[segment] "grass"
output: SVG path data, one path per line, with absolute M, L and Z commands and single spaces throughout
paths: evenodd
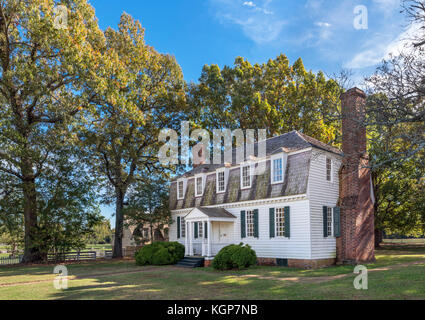
M 68 265 L 69 274 L 71 278 L 68 282 L 69 286 L 68 290 L 57 290 L 53 288 L 53 266 L 0 267 L 0 299 L 182 299 L 353 299 L 425 299 L 425 246 L 415 245 L 391 245 L 385 244 L 382 249 L 377 251 L 375 263 L 367 265 L 369 272 L 369 290 L 356 290 L 353 286 L 354 275 L 352 266 L 337 266 L 314 270 L 304 270 L 282 267 L 253 267 L 248 270 L 219 272 L 210 268 L 182 269 L 171 266 L 157 267 L 137 267 L 132 260 L 106 261 Z
M 425 244 L 425 239 L 423 238 L 420 238 L 416 239 L 384 239 L 383 242 L 385 243 L 402 244 Z

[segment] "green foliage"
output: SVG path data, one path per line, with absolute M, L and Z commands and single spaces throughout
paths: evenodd
M 167 176 L 163 176 L 152 174 L 146 176 L 141 180 L 137 180 L 128 195 L 128 204 L 124 211 L 125 223 L 126 227 L 135 226 L 137 231 L 132 234 L 136 242 L 141 243 L 148 239 L 143 238 L 143 232 L 139 231 L 148 226 L 152 237 L 155 229 L 164 232 L 164 227 L 171 223 L 171 213 L 169 209 L 169 189 L 167 181 L 166 183 Z
M 236 59 L 233 67 L 225 66 L 222 70 L 216 65 L 205 65 L 198 84 L 192 84 L 189 90 L 189 103 L 192 107 L 193 117 L 200 120 L 199 125 L 211 129 L 220 128 L 237 129 L 262 128 L 266 129 L 269 136 L 297 130 L 327 143 L 333 143 L 339 139 L 340 125 L 339 117 L 341 88 L 334 79 L 327 80 L 322 72 L 314 73 L 306 70 L 300 58 L 291 66 L 287 57 L 282 54 L 264 64 L 252 64 L 242 57 Z
M 142 248 L 135 254 L 136 264 L 141 266 L 148 265 L 163 265 L 174 264 L 183 259 L 184 255 L 185 249 L 183 245 L 177 242 L 157 242 L 147 245 Z
M 385 231 L 386 234 L 395 234 L 407 236 L 415 236 L 422 235 L 425 231 L 425 202 L 423 201 L 425 193 L 425 168 L 422 164 L 423 158 L 423 152 L 413 153 L 407 159 L 403 156 L 411 150 L 416 149 L 415 142 L 408 139 L 410 132 L 418 130 L 417 125 L 401 123 L 393 126 L 371 126 L 368 133 L 369 137 L 368 151 L 370 156 L 375 197 L 375 229 L 379 231 L 378 235 Z M 377 97 L 371 96 L 368 100 L 368 107 L 372 109 Z M 369 118 L 374 118 L 375 114 L 369 114 Z M 376 245 L 382 239 L 377 239 Z
M 99 79 L 93 69 L 101 70 L 102 54 L 105 41 L 94 14 L 94 9 L 84 0 L 70 0 L 61 2 L 68 8 L 68 24 L 66 29 L 59 29 L 54 26 L 56 1 L 51 0 L 41 1 L 37 0 L 19 1 L 1 1 L 0 8 L 2 15 L 0 22 L 0 102 L 2 106 L 0 110 L 0 171 L 17 179 L 21 201 L 22 215 L 25 210 L 25 262 L 31 262 L 40 259 L 40 243 L 38 239 L 40 217 L 38 196 L 43 194 L 41 184 L 43 180 L 51 176 L 51 172 L 58 170 L 63 157 L 68 158 L 72 155 L 62 153 L 64 145 L 74 144 L 75 120 L 80 119 L 81 111 L 87 108 L 92 101 L 93 95 L 87 95 L 82 88 L 88 83 L 98 89 Z M 40 200 L 49 207 L 46 199 Z M 4 191 L 1 185 L 0 193 Z
M 110 221 L 105 219 L 102 219 L 98 224 L 94 225 L 93 229 L 93 233 L 89 235 L 85 241 L 88 243 L 93 244 L 109 244 L 111 240 L 112 230 L 111 231 Z
M 219 270 L 242 269 L 246 268 L 252 265 L 256 264 L 257 258 L 255 251 L 251 249 L 250 245 L 243 245 L 243 242 L 238 245 L 233 244 L 225 247 L 221 249 L 219 253 L 214 257 L 212 264 L 213 268 Z
M 173 56 L 160 53 L 145 43 L 144 30 L 139 22 L 127 14 L 122 14 L 117 30 L 109 28 L 104 32 L 107 56 L 105 69 L 101 76 L 103 80 L 103 86 L 93 88 L 88 84 L 86 94 L 96 93 L 96 103 L 87 116 L 97 120 L 81 125 L 80 137 L 92 155 L 92 167 L 94 174 L 99 176 L 105 190 L 104 199 L 107 203 L 115 203 L 116 208 L 115 213 L 116 221 L 115 230 L 114 257 L 122 257 L 122 240 L 124 221 L 123 204 L 128 190 L 131 189 L 136 180 L 163 169 L 158 165 L 157 150 L 159 146 L 158 135 L 163 127 L 174 128 L 179 121 L 179 115 L 185 100 L 185 84 L 181 69 Z

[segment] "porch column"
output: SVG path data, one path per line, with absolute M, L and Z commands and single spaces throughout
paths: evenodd
M 208 220 L 207 225 L 208 232 L 207 233 L 207 256 L 210 257 L 211 257 L 211 251 L 212 239 L 212 235 L 211 230 L 212 230 L 211 226 L 211 222 L 212 221 Z
M 189 222 L 189 256 L 193 256 L 194 255 L 193 250 L 193 222 Z
M 207 230 L 205 230 L 205 220 L 201 220 L 202 227 L 203 229 L 201 242 L 201 246 L 202 256 L 205 257 L 206 255 L 206 243 L 205 232 L 206 234 Z
M 189 229 L 188 231 L 189 225 L 188 227 L 189 223 L 187 222 L 185 222 L 185 255 L 189 255 Z

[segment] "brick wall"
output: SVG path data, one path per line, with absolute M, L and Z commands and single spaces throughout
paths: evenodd
M 366 130 L 362 123 L 364 118 L 366 94 L 358 88 L 354 88 L 349 90 L 341 96 L 342 106 L 342 114 L 343 118 L 342 123 L 342 147 L 344 155 L 343 161 L 340 173 L 340 195 L 339 204 L 341 208 L 341 236 L 337 240 L 337 262 L 348 263 L 368 262 L 374 260 L 374 209 L 371 197 L 370 170 L 368 167 L 368 157 L 366 151 Z

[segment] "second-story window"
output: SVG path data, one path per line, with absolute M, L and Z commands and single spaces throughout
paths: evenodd
M 178 194 L 177 195 L 178 199 L 183 199 L 184 197 L 184 181 L 178 181 L 178 191 L 177 189 Z
M 196 180 L 196 196 L 202 196 L 203 192 L 203 178 L 201 177 L 197 177 Z
M 250 165 L 249 165 L 242 167 L 242 181 L 241 179 L 242 184 L 242 188 L 247 188 L 251 187 L 251 178 Z
M 223 171 L 221 171 L 217 173 L 217 192 L 224 192 L 225 190 L 225 172 Z
M 332 162 L 331 158 L 326 158 L 326 180 L 328 181 L 332 181 Z
M 283 158 L 273 159 L 273 182 L 282 182 L 283 180 Z

